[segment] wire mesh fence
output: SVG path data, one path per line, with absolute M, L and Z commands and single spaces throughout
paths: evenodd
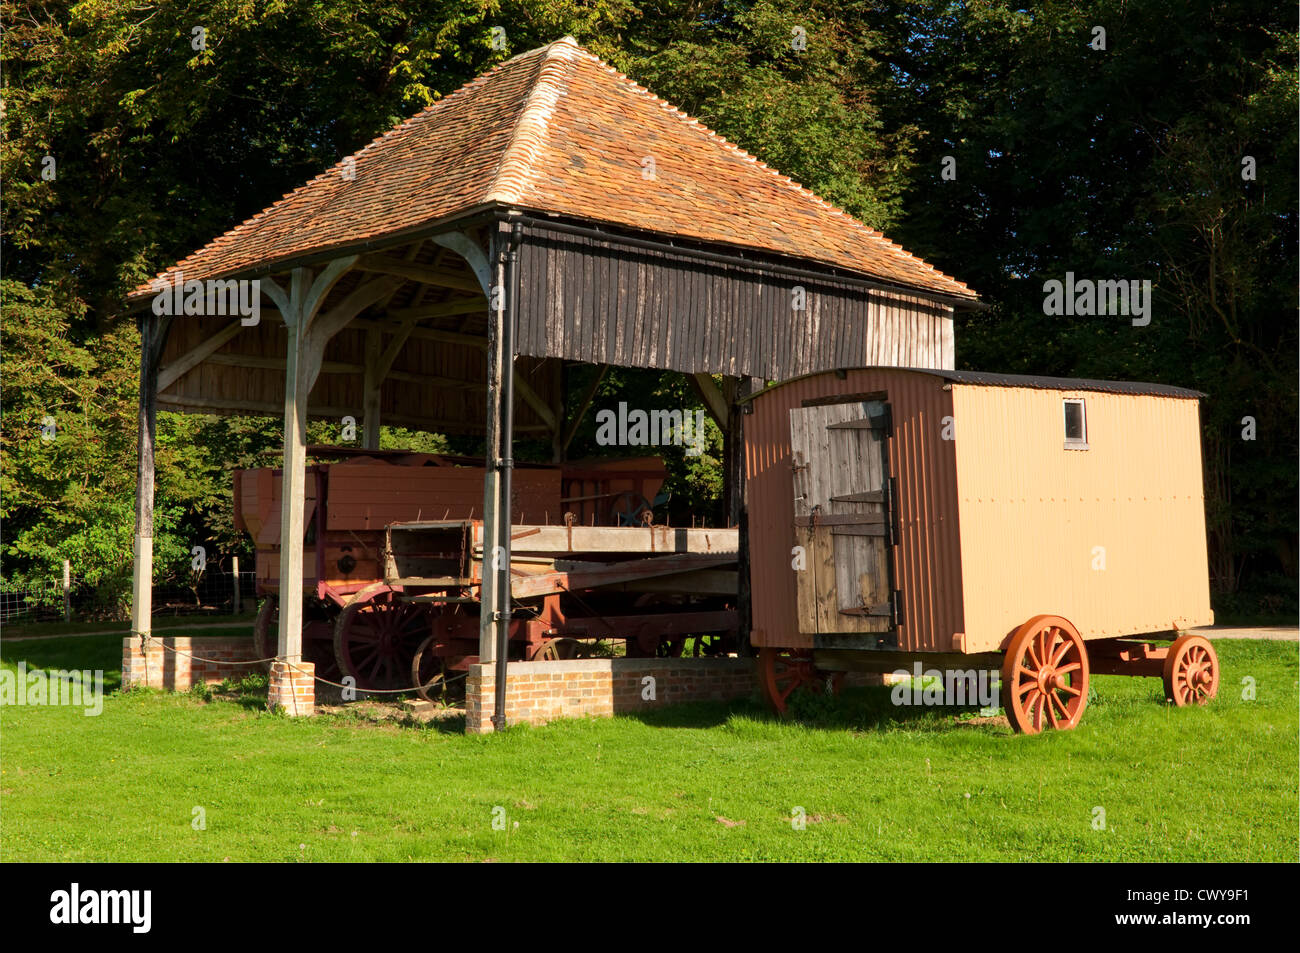
M 73 620 L 88 620 L 108 617 L 129 610 L 129 584 L 124 594 L 119 586 L 97 585 L 72 572 L 65 591 L 63 576 L 15 581 L 0 579 L 0 624 Z M 153 611 L 155 615 L 223 614 L 235 611 L 235 573 L 209 568 L 191 580 L 189 584 L 172 582 L 155 584 L 153 588 Z M 256 606 L 256 575 L 254 569 L 238 573 L 240 611 L 249 611 Z

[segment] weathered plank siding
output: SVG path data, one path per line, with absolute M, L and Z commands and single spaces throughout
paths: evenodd
M 587 362 L 780 380 L 821 370 L 872 365 L 950 369 L 955 366 L 951 308 L 924 298 L 870 290 L 830 278 L 814 281 L 765 271 L 756 260 L 735 266 L 705 262 L 691 255 L 638 248 L 614 241 L 528 228 L 519 249 L 516 342 L 519 354 Z M 792 307 L 796 286 L 807 294 L 803 311 Z

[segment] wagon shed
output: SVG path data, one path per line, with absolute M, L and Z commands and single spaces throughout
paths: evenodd
M 413 117 L 141 286 L 128 299 L 142 320 L 140 443 L 133 632 L 150 632 L 154 411 L 284 415 L 280 581 L 291 590 L 301 587 L 307 419 L 355 417 L 363 447 L 377 448 L 381 423 L 486 437 L 483 534 L 510 555 L 511 445 L 516 434 L 547 439 L 561 461 L 592 393 L 583 394 L 578 414 L 566 420 L 565 369 L 574 363 L 659 369 L 687 374 L 726 436 L 730 519 L 738 523 L 742 506 L 738 401 L 757 383 L 858 364 L 952 368 L 954 309 L 979 307 L 975 294 L 637 85 L 567 38 L 508 60 Z M 509 573 L 501 567 L 484 584 L 479 646 L 484 661 L 496 657 L 511 611 Z M 213 282 L 256 282 L 260 317 L 213 307 Z M 289 600 L 279 613 L 278 654 L 287 665 L 301 659 L 301 610 Z
M 1096 669 L 1147 675 L 1163 655 L 1143 654 L 1120 637 L 1176 632 L 1211 623 L 1197 391 L 1155 384 L 992 374 L 950 370 L 869 367 L 813 374 L 770 387 L 750 398 L 745 438 L 754 642 L 757 647 L 812 656 L 819 666 L 891 670 L 909 653 L 926 653 L 956 661 L 1003 652 L 1035 619 L 1058 619 L 1051 627 L 1074 632 Z

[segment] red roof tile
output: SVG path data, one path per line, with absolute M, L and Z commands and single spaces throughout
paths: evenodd
M 363 241 L 374 241 L 491 205 L 553 213 L 675 237 L 746 247 L 827 264 L 888 282 L 973 300 L 975 293 L 748 154 L 619 73 L 567 37 L 504 62 L 408 120 L 158 276 L 169 281 L 181 270 L 186 279 L 228 276 Z M 133 300 L 152 292 L 147 282 L 131 293 Z M 653 158 L 653 176 L 646 173 L 647 157 Z

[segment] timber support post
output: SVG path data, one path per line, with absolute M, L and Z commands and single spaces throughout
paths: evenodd
M 751 406 L 743 402 L 751 393 L 752 379 L 747 376 L 735 377 L 724 377 L 722 390 L 728 406 L 727 422 L 724 432 L 724 446 L 725 486 L 724 501 L 728 526 L 739 527 L 738 568 L 738 594 L 737 607 L 740 625 L 739 634 L 741 655 L 750 652 L 749 634 L 751 626 L 751 603 L 748 528 L 745 479 L 744 428 L 745 411 Z
M 498 515 L 500 496 L 500 474 L 494 463 L 499 457 L 501 410 L 501 384 L 503 373 L 500 348 L 501 276 L 494 282 L 494 271 L 498 266 L 495 256 L 497 238 L 494 232 L 490 237 L 490 251 L 486 255 L 479 243 L 462 231 L 432 236 L 431 241 L 459 255 L 474 272 L 488 305 L 487 337 L 487 398 L 485 428 L 485 461 L 483 529 L 483 542 L 486 566 L 491 569 L 494 543 L 498 536 Z M 496 573 L 485 571 L 480 592 L 480 606 L 479 659 L 484 664 L 495 661 L 497 642 L 493 607 L 498 605 Z M 509 512 L 505 523 L 509 526 Z
M 145 313 L 140 320 L 141 349 L 138 412 L 138 443 L 133 575 L 132 580 L 132 634 L 146 641 L 151 632 L 153 559 L 153 513 L 154 509 L 156 417 L 159 366 L 172 319 L 171 316 Z
M 382 374 L 380 366 L 382 339 L 382 332 L 377 329 L 371 329 L 366 332 L 366 347 L 364 360 L 362 425 L 363 429 L 362 446 L 366 449 L 378 449 L 380 444 Z
M 306 467 L 306 436 L 309 395 L 320 372 L 325 346 L 330 338 L 362 310 L 390 291 L 396 279 L 379 279 L 359 286 L 327 315 L 317 313 L 334 284 L 355 264 L 356 256 L 333 260 L 316 277 L 306 268 L 293 268 L 288 293 L 271 279 L 262 279 L 262 288 L 275 303 L 289 332 L 285 369 L 283 465 L 281 491 L 280 595 L 277 658 L 279 677 L 294 705 L 283 706 L 293 714 L 311 714 L 311 702 L 298 703 L 302 698 L 301 674 L 307 669 L 302 662 L 303 554 Z M 272 685 L 271 700 L 275 700 L 277 684 Z

